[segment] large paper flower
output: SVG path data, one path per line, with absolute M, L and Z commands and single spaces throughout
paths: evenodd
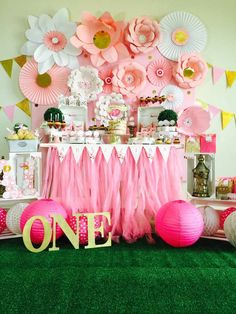
M 81 49 L 71 45 L 70 40 L 76 30 L 76 24 L 69 21 L 68 12 L 65 8 L 58 11 L 52 18 L 47 15 L 40 15 L 39 17 L 29 16 L 28 20 L 30 27 L 25 34 L 28 40 L 23 46 L 21 50 L 22 53 L 29 56 L 34 56 L 34 58 L 38 63 L 38 72 L 42 74 L 48 71 L 55 63 L 60 66 L 67 66 L 72 69 L 78 67 L 78 61 L 77 56 L 81 53 Z
M 107 94 L 109 94 L 111 93 L 113 88 L 112 84 L 112 80 L 113 76 L 112 69 L 108 68 L 104 68 L 106 69 L 103 69 L 99 71 L 99 75 L 100 79 L 102 79 L 104 84 L 103 85 L 103 92 Z
M 69 92 L 67 84 L 67 80 L 70 70 L 67 68 L 59 67 L 55 65 L 47 72 L 43 74 L 38 74 L 37 63 L 32 59 L 27 62 L 22 68 L 20 72 L 19 81 L 20 88 L 25 97 L 34 103 L 42 105 L 52 105 L 57 104 L 58 96 L 62 94 L 66 94 Z
M 191 54 L 189 55 L 184 55 L 179 58 L 178 63 L 173 69 L 173 74 L 178 85 L 183 88 L 192 88 L 197 86 L 201 84 L 204 80 L 206 76 L 208 68 L 206 62 L 202 59 L 196 54 Z
M 87 67 L 81 67 L 78 69 L 72 71 L 68 79 L 68 85 L 70 88 L 72 95 L 77 96 L 79 96 L 82 100 L 87 101 L 91 101 L 96 99 L 98 94 L 102 92 L 103 88 L 103 81 L 99 78 L 98 74 L 98 70 L 90 66 L 85 66 Z
M 201 108 L 196 106 L 192 106 L 185 109 L 178 119 L 178 127 L 180 132 L 187 135 L 193 135 L 200 134 L 206 131 L 210 126 L 210 113 L 205 110 Z
M 151 51 L 156 46 L 160 39 L 160 30 L 158 22 L 147 17 L 140 17 L 138 18 L 134 18 L 128 25 L 125 31 L 125 39 L 131 51 L 136 54 L 141 53 L 146 53 Z
M 123 34 L 124 22 L 120 21 L 115 22 L 110 13 L 106 12 L 99 18 L 97 18 L 89 13 L 85 12 L 82 17 L 82 23 L 77 27 L 76 36 L 71 37 L 71 42 L 74 46 L 78 48 L 82 48 L 88 52 L 90 56 L 91 61 L 94 66 L 98 67 L 102 65 L 107 62 L 112 63 L 116 62 L 120 58 L 124 58 L 129 56 L 128 50 L 125 46 L 121 41 Z
M 120 93 L 128 97 L 133 97 L 138 95 L 140 91 L 142 91 L 145 86 L 146 82 L 146 73 L 145 68 L 141 65 L 135 62 L 129 61 L 119 64 L 113 71 L 113 79 L 112 77 L 113 90 L 118 93 Z
M 160 26 L 162 37 L 162 41 L 158 44 L 158 48 L 162 55 L 168 59 L 176 61 L 183 54 L 195 52 L 201 52 L 204 48 L 206 44 L 207 40 L 207 34 L 205 26 L 202 23 L 197 17 L 189 13 L 185 12 L 173 12 L 164 17 L 160 22 Z
M 161 96 L 165 96 L 166 99 L 162 103 L 161 105 L 166 109 L 170 109 L 176 111 L 178 111 L 181 107 L 183 105 L 184 97 L 183 91 L 181 89 L 174 85 L 167 85 L 162 89 L 160 94 Z
M 170 82 L 172 75 L 172 63 L 163 58 L 160 58 L 150 63 L 147 68 L 147 76 L 150 83 L 160 88 L 164 87 L 165 86 Z

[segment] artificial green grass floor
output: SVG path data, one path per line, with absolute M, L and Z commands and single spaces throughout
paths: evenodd
M 0 240 L 0 313 L 159 313 L 236 313 L 236 249 L 226 242 L 207 240 L 202 239 L 192 247 L 179 249 L 170 247 L 158 238 L 156 245 L 149 245 L 144 238 L 132 244 L 125 243 L 115 244 L 110 248 L 94 249 L 83 249 L 75 250 L 65 239 L 59 242 L 60 250 L 56 252 L 45 251 L 38 254 L 28 252 L 24 246 L 21 238 L 17 239 L 7 240 Z

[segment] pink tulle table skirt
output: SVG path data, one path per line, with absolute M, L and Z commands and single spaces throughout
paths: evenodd
M 129 241 L 134 241 L 138 238 L 151 234 L 151 221 L 153 221 L 157 210 L 165 203 L 172 200 L 180 199 L 182 196 L 182 186 L 181 182 L 183 171 L 183 155 L 182 150 L 171 147 L 167 162 L 163 158 L 157 146 L 152 163 L 143 147 L 137 163 L 135 160 L 129 147 L 122 163 L 114 149 L 108 162 L 107 162 L 100 148 L 94 160 L 90 158 L 86 147 L 77 163 L 70 147 L 63 160 L 60 160 L 57 148 L 48 148 L 45 165 L 42 194 L 42 197 L 55 199 L 61 202 L 70 214 L 74 212 L 100 212 L 107 211 L 111 213 L 112 229 L 112 234 L 113 240 L 118 240 L 120 236 Z

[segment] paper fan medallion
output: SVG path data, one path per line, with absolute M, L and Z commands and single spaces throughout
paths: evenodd
M 197 106 L 191 106 L 193 107 L 189 107 L 183 111 L 178 120 L 178 126 L 179 132 L 180 132 L 187 135 L 195 135 L 200 134 L 206 131 L 210 126 L 210 113 L 205 110 Z
M 23 66 L 20 72 L 19 78 L 19 82 L 20 88 L 25 97 L 29 99 L 32 102 L 41 105 L 50 105 L 57 104 L 58 100 L 58 96 L 62 94 L 66 94 L 69 92 L 67 84 L 68 74 L 69 76 L 70 71 L 68 68 L 62 67 L 55 65 L 49 70 L 43 74 L 38 74 L 38 65 L 32 58 Z
M 183 104 L 184 98 L 184 94 L 182 90 L 176 86 L 174 85 L 168 85 L 162 89 L 160 95 L 161 96 L 165 96 L 166 98 L 166 99 L 162 104 L 162 106 L 166 109 L 170 109 L 176 111 L 178 111 L 181 107 Z
M 163 58 L 160 58 L 150 63 L 147 68 L 147 76 L 150 83 L 161 88 L 165 86 L 170 82 L 172 75 L 172 63 L 169 61 Z
M 174 61 L 178 60 L 179 56 L 186 53 L 201 52 L 204 48 L 207 42 L 207 32 L 205 27 L 199 19 L 195 16 L 187 12 L 178 11 L 169 14 L 163 18 L 160 22 L 160 26 L 162 35 L 162 41 L 158 44 L 158 48 L 161 54 L 165 57 L 169 59 Z

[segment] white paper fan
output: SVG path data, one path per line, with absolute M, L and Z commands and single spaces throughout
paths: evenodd
M 176 61 L 180 55 L 185 53 L 200 52 L 203 50 L 207 42 L 207 32 L 205 27 L 199 19 L 195 16 L 187 12 L 178 11 L 169 14 L 163 18 L 160 22 L 160 26 L 162 35 L 162 39 L 158 46 L 160 53 L 168 59 Z
M 174 85 L 168 85 L 162 89 L 160 93 L 160 96 L 166 96 L 167 98 L 162 104 L 162 106 L 166 109 L 170 109 L 176 111 L 178 111 L 181 107 L 183 104 L 184 98 L 184 94 L 182 90 L 176 86 Z

